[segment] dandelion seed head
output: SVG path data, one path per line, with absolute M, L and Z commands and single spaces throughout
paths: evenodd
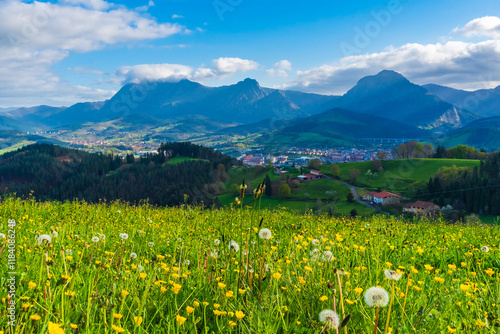
M 391 280 L 395 280 L 395 281 L 399 280 L 402 276 L 402 274 L 401 274 L 396 271 L 386 269 L 384 272 L 385 275 L 387 279 Z
M 218 246 L 220 244 L 220 240 L 219 239 L 215 239 L 214 241 L 214 245 Z
M 100 238 L 99 240 L 99 237 L 95 236 L 93 237 L 92 238 L 92 242 L 96 243 L 99 242 Z
M 5 239 L 6 238 L 5 234 L 1 233 L 0 234 L 0 239 Z
M 364 297 L 366 302 L 369 307 L 383 307 L 387 306 L 388 303 L 390 298 L 388 292 L 384 289 L 380 287 L 370 287 L 366 292 Z
M 52 241 L 52 239 L 50 235 L 43 234 L 43 235 L 38 236 L 37 240 L 39 245 L 42 245 L 44 243 L 50 244 Z
M 229 250 L 233 251 L 234 252 L 238 252 L 240 248 L 240 246 L 233 240 L 231 240 L 229 244 Z
M 150 248 L 154 247 L 154 243 L 153 242 L 149 242 L 148 245 Z
M 259 231 L 259 237 L 264 240 L 269 240 L 271 238 L 272 234 L 272 233 L 269 229 L 265 228 L 264 228 Z
M 324 324 L 330 329 L 337 329 L 340 325 L 340 319 L 338 314 L 332 310 L 326 309 L 322 311 L 321 311 L 319 315 L 319 321 Z
M 136 259 L 137 258 L 137 254 L 133 252 L 131 253 L 130 254 L 130 258 L 132 259 Z
M 127 240 L 129 236 L 127 235 L 129 234 L 124 233 L 120 233 L 119 235 L 122 240 Z
M 52 237 L 56 238 L 57 237 L 59 236 L 58 232 L 54 230 L 54 231 L 51 232 Z
M 488 250 L 490 250 L 488 246 L 482 246 L 481 249 L 481 251 L 486 253 L 490 251 Z
M 333 253 L 330 251 L 325 251 L 323 254 L 325 260 L 328 261 L 332 261 L 333 257 Z

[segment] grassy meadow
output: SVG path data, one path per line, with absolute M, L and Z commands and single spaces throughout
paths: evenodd
M 417 220 L 405 221 L 393 217 L 375 216 L 367 218 L 330 218 L 325 215 L 293 214 L 282 208 L 260 211 L 243 207 L 209 210 L 195 207 L 159 208 L 146 205 L 132 206 L 121 203 L 88 204 L 83 202 L 57 203 L 7 198 L 0 203 L 0 233 L 9 239 L 9 220 L 15 219 L 16 293 L 16 310 L 15 327 L 9 327 L 6 316 L 9 299 L 6 281 L 7 275 L 2 274 L 0 330 L 6 333 L 363 333 L 496 333 L 500 327 L 500 265 L 499 258 L 500 232 L 497 227 L 485 225 L 450 225 L 440 221 Z M 4 237 L 0 241 L 1 272 L 7 273 L 8 241 Z
M 472 170 L 480 164 L 479 160 L 461 159 L 398 159 L 396 160 L 386 160 L 382 161 L 382 165 L 383 171 L 371 175 L 367 174 L 368 170 L 373 171 L 373 161 L 368 161 L 339 164 L 340 170 L 340 178 L 346 182 L 350 182 L 350 171 L 355 169 L 359 170 L 360 174 L 353 184 L 360 187 L 364 187 L 370 190 L 375 190 L 379 187 L 386 191 L 399 192 L 406 196 L 408 187 L 412 182 L 423 181 L 427 182 L 441 167 L 450 167 L 454 165 L 458 167 L 468 167 Z M 325 173 L 329 173 L 332 165 L 323 165 L 320 169 Z
M 312 210 L 315 212 L 326 212 L 331 203 L 335 207 L 334 214 L 338 216 L 348 215 L 352 209 L 356 209 L 358 214 L 362 216 L 368 216 L 377 212 L 357 202 L 351 203 L 347 202 L 346 197 L 350 191 L 348 187 L 332 179 L 321 179 L 302 182 L 291 185 L 291 193 L 290 197 L 283 199 L 279 198 L 277 192 L 277 187 L 274 187 L 274 192 L 272 197 L 264 196 L 261 200 L 261 208 L 271 210 L 279 208 L 283 208 L 300 213 L 308 212 Z M 294 180 L 300 173 L 300 168 L 286 168 L 287 174 L 281 175 L 275 175 L 272 169 L 261 167 L 252 167 L 248 168 L 241 167 L 229 169 L 229 179 L 225 182 L 226 190 L 230 189 L 232 184 L 240 185 L 243 181 L 248 182 L 249 189 L 255 189 L 268 174 L 272 182 L 279 184 L 281 180 L 285 181 L 287 177 Z M 229 207 L 234 201 L 236 195 L 228 191 L 218 197 L 223 206 Z M 253 207 L 254 202 L 252 196 L 244 198 L 244 204 Z M 304 172 L 309 170 L 304 167 Z

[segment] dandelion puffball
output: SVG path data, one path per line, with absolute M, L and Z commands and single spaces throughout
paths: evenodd
M 92 242 L 96 243 L 99 242 L 100 238 L 99 240 L 99 237 L 95 236 L 93 237 L 92 238 Z
M 5 239 L 6 238 L 5 234 L 1 233 L 0 234 L 0 239 Z
M 364 297 L 366 302 L 369 307 L 383 307 L 387 306 L 388 303 L 390 298 L 388 292 L 384 289 L 380 287 L 372 287 L 367 290 Z
M 128 238 L 128 234 L 124 233 L 120 233 L 119 235 L 122 240 L 127 240 Z
M 149 242 L 148 245 L 149 247 L 153 247 L 154 245 L 154 243 L 153 242 Z
M 137 258 L 137 254 L 133 252 L 131 253 L 130 254 L 130 258 L 133 259 Z
M 259 237 L 264 240 L 267 240 L 271 238 L 272 234 L 272 233 L 269 229 L 265 228 L 264 228 L 259 231 Z
M 402 275 L 402 274 L 395 271 L 389 270 L 388 269 L 384 271 L 384 273 L 387 279 L 391 280 L 395 280 L 396 281 L 400 279 Z
M 323 254 L 326 261 L 331 261 L 333 258 L 333 253 L 330 251 L 325 251 L 324 254 Z
M 55 230 L 51 232 L 51 235 L 55 238 L 59 236 L 57 235 L 59 235 L 57 231 L 55 231 Z
M 319 321 L 324 324 L 330 329 L 338 329 L 338 328 L 340 324 L 340 319 L 338 314 L 332 310 L 326 309 L 322 311 L 321 311 L 319 315 Z
M 481 249 L 481 251 L 486 253 L 489 252 L 489 247 L 487 246 L 482 246 Z
M 234 240 L 230 240 L 232 241 L 229 244 L 229 250 L 233 251 L 234 252 L 238 252 L 240 248 L 238 244 L 238 242 L 237 244 Z
M 214 245 L 216 245 L 216 246 L 220 244 L 220 240 L 219 239 L 215 239 L 214 241 Z
M 42 245 L 42 243 L 47 242 L 45 243 L 50 244 L 52 242 L 52 238 L 48 235 L 45 234 L 43 235 L 38 236 L 37 240 L 39 245 Z

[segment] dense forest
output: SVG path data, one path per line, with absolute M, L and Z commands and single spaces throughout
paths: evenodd
M 226 171 L 236 162 L 232 158 L 212 149 L 188 143 L 166 143 L 161 145 L 156 154 L 148 154 L 137 159 L 130 155 L 124 160 L 118 156 L 88 153 L 47 144 L 35 144 L 0 156 L 0 186 L 6 193 L 14 193 L 21 197 L 33 196 L 41 200 L 57 200 L 61 201 L 79 199 L 94 202 L 120 199 L 134 204 L 147 199 L 150 204 L 172 206 L 184 203 L 211 205 L 216 204 L 214 198 L 223 188 L 222 182 L 227 175 Z M 194 160 L 183 161 L 175 164 L 168 164 L 169 160 L 176 157 L 186 157 Z

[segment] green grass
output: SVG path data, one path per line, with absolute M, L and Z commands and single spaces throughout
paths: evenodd
M 376 216 L 365 218 L 332 218 L 325 215 L 295 214 L 285 209 L 268 210 L 234 209 L 211 210 L 198 207 L 162 208 L 145 205 L 128 205 L 121 202 L 92 204 L 77 201 L 62 203 L 4 198 L 0 203 L 1 232 L 11 239 L 0 238 L 0 264 L 4 285 L 0 292 L 0 314 L 7 315 L 9 288 L 5 280 L 15 271 L 15 331 L 7 325 L 8 316 L 0 316 L 0 329 L 8 333 L 131 333 L 135 334 L 224 333 L 234 334 L 271 333 L 321 334 L 336 333 L 319 315 L 322 311 L 335 308 L 340 320 L 351 317 L 340 333 L 385 333 L 389 327 L 396 333 L 497 333 L 500 310 L 499 258 L 500 229 L 485 225 L 452 225 L 440 220 Z M 385 290 L 388 298 L 369 298 L 372 287 Z M 37 243 L 36 235 L 52 235 L 50 243 Z M 379 310 L 366 303 L 370 300 L 383 302 Z M 8 268 L 10 258 L 15 258 L 15 269 Z M 258 237 L 265 227 L 268 238 Z M 8 222 L 15 219 L 15 227 L 11 229 Z M 483 245 L 490 247 L 488 252 L 482 250 Z
M 444 166 L 448 167 L 454 165 L 458 167 L 468 167 L 472 170 L 475 166 L 479 166 L 479 160 L 441 159 L 402 159 L 400 160 L 387 160 L 382 162 L 383 171 L 377 173 L 371 177 L 366 175 L 367 171 L 373 169 L 373 162 L 369 161 L 348 163 L 339 164 L 341 171 L 340 178 L 346 182 L 350 182 L 350 171 L 356 169 L 360 170 L 360 175 L 353 184 L 370 190 L 375 190 L 380 187 L 384 190 L 400 193 L 405 196 L 408 186 L 412 183 L 418 181 L 428 181 L 440 168 Z M 331 165 L 323 165 L 320 169 L 325 173 L 329 173 Z
M 328 205 L 334 204 L 336 216 L 347 215 L 355 208 L 360 216 L 368 216 L 377 212 L 359 203 L 348 203 L 345 198 L 350 191 L 348 187 L 334 180 L 326 179 L 319 180 L 306 181 L 291 186 L 292 193 L 290 197 L 286 199 L 277 198 L 276 196 L 272 197 L 263 196 L 261 202 L 261 209 L 275 209 L 283 207 L 296 212 L 307 212 L 313 210 L 313 212 L 322 212 L 327 210 Z M 233 183 L 240 184 L 239 178 L 245 178 L 246 182 L 250 184 L 251 188 L 255 188 L 264 178 L 266 174 L 269 174 L 272 181 L 280 180 L 281 176 L 275 175 L 269 169 L 258 167 L 253 168 L 243 168 L 231 169 L 230 173 L 232 182 L 227 183 Z M 218 197 L 223 206 L 229 206 L 235 201 L 235 194 L 226 193 Z M 253 207 L 254 201 L 252 194 L 246 194 L 243 205 Z M 290 171 L 292 176 L 300 174 L 295 168 Z M 333 194 L 326 194 L 327 191 L 333 192 Z M 322 201 L 318 206 L 318 199 Z

